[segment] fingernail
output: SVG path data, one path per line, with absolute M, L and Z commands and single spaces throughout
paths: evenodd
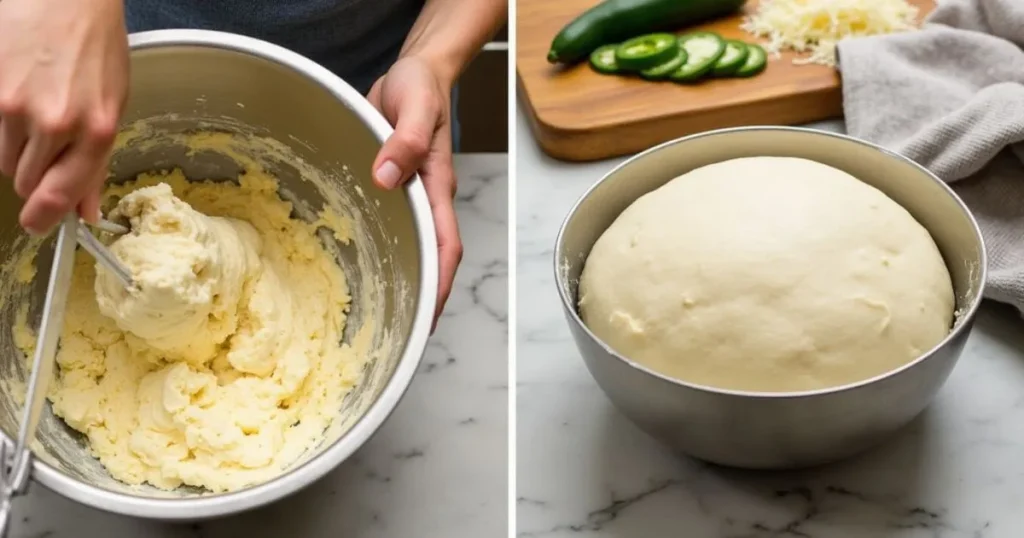
M 377 179 L 380 184 L 387 189 L 391 189 L 397 186 L 401 179 L 401 170 L 395 163 L 389 160 L 384 163 L 377 169 L 376 174 Z
M 90 224 L 94 225 L 98 223 L 100 218 L 100 211 L 97 209 L 93 209 L 86 212 L 80 214 L 81 218 Z

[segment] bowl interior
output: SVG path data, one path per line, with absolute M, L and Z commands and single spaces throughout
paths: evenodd
M 731 159 L 759 156 L 800 157 L 818 162 L 840 169 L 877 188 L 902 206 L 931 233 L 950 271 L 955 294 L 958 321 L 981 300 L 983 288 L 983 244 L 973 218 L 952 191 L 924 169 L 909 160 L 873 145 L 841 135 L 802 128 L 754 127 L 715 131 L 681 139 L 658 146 L 628 161 L 611 172 L 580 199 L 565 221 L 556 250 L 557 284 L 569 310 L 574 313 L 576 322 L 583 326 L 577 309 L 579 279 L 586 259 L 595 242 L 623 211 L 639 197 L 696 168 Z
M 404 351 L 420 305 L 421 253 L 414 213 L 404 190 L 385 192 L 372 185 L 370 169 L 381 142 L 359 115 L 313 79 L 277 62 L 225 48 L 177 45 L 135 50 L 132 54 L 131 96 L 112 164 L 112 181 L 126 181 L 141 172 L 180 167 L 190 179 L 234 180 L 242 169 L 256 162 L 279 179 L 282 196 L 295 203 L 295 216 L 311 221 L 323 206 L 353 221 L 355 232 L 350 244 L 341 244 L 326 229 L 320 236 L 347 274 L 352 300 L 344 341 L 368 337 L 371 358 L 359 387 L 348 395 L 326 440 L 303 456 L 297 464 L 322 452 L 356 423 L 386 387 Z M 35 241 L 24 235 L 16 221 L 20 205 L 7 180 L 0 182 L 0 248 L 6 262 L 0 277 L 0 377 L 10 390 L 0 390 L 0 429 L 9 436 L 17 431 L 27 363 L 16 347 L 11 329 L 20 306 L 29 303 L 29 325 L 37 328 L 52 251 L 52 241 Z M 129 487 L 111 478 L 90 454 L 83 438 L 46 409 L 41 422 L 36 451 L 44 462 L 75 480 L 128 495 L 156 498 L 194 496 L 201 492 L 184 488 L 169 494 L 147 486 Z M 198 149 L 185 145 L 189 135 L 198 132 L 227 133 L 220 143 Z M 39 249 L 34 263 L 39 275 L 33 284 L 18 283 L 17 272 L 24 267 L 26 253 Z

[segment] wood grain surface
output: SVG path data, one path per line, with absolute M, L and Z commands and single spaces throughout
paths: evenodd
M 842 113 L 840 78 L 835 69 L 817 65 L 793 65 L 794 53 L 784 53 L 778 58 L 770 57 L 767 69 L 756 77 L 745 79 L 714 79 L 693 86 L 597 74 L 585 62 L 569 68 L 549 64 L 545 57 L 552 39 L 564 25 L 598 1 L 594 0 L 517 0 L 517 78 L 519 99 L 529 118 L 535 136 L 543 151 L 556 158 L 573 161 L 588 161 L 635 153 L 662 142 L 702 131 L 735 126 L 772 124 L 791 125 L 837 117 Z M 749 0 L 743 13 L 679 31 L 711 30 L 725 37 L 751 41 L 757 40 L 739 28 L 744 14 L 756 8 L 757 0 Z M 920 8 L 922 18 L 934 8 L 934 0 L 910 0 Z

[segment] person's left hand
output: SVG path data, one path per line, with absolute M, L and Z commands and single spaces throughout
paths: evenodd
M 450 124 L 450 85 L 443 83 L 426 62 L 413 56 L 398 60 L 384 76 L 377 80 L 368 94 L 369 100 L 395 128 L 394 134 L 386 141 L 377 156 L 372 169 L 375 182 L 382 188 L 391 189 L 399 187 L 418 171 L 423 182 L 432 210 L 437 236 L 439 260 L 439 285 L 434 321 L 434 328 L 451 291 L 457 268 L 462 258 L 463 250 L 454 208 L 456 181 L 453 164 Z

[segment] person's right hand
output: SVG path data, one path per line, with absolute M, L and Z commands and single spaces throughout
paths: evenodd
M 122 0 L 1 0 L 0 5 L 0 173 L 14 178 L 15 192 L 25 200 L 19 222 L 29 233 L 46 234 L 69 212 L 75 210 L 88 221 L 95 221 L 99 212 L 100 189 L 106 176 L 109 158 L 127 92 L 128 78 L 128 48 Z

